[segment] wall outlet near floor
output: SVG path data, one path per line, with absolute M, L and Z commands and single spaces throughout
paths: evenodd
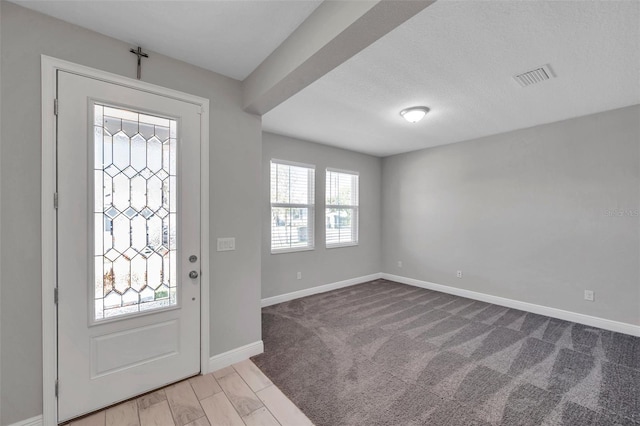
M 591 301 L 593 302 L 594 300 L 594 291 L 590 290 L 585 290 L 584 293 L 584 300 Z
M 458 270 L 456 274 L 457 279 L 458 278 L 462 278 L 463 276 L 463 272 L 462 270 Z
M 397 266 L 400 268 L 404 267 L 403 266 L 403 262 L 400 260 L 398 261 L 397 262 Z
M 298 280 L 302 279 L 302 274 L 301 272 L 297 272 L 297 275 L 296 276 Z
M 226 238 L 217 238 L 217 251 L 231 251 L 235 250 L 235 237 L 230 237 Z

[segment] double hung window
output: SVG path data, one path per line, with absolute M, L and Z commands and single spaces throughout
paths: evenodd
M 358 241 L 359 190 L 359 176 L 357 172 L 345 171 L 330 169 L 326 169 L 326 210 L 325 214 L 326 244 L 327 248 L 349 245 L 356 245 Z
M 314 219 L 315 215 L 314 196 L 314 188 L 315 166 L 272 159 L 271 164 L 270 192 L 271 210 L 271 252 L 276 253 L 305 250 L 314 249 Z

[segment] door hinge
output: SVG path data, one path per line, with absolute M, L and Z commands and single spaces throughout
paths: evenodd
M 54 302 L 57 306 L 58 303 L 59 297 L 59 292 L 57 287 L 55 288 L 54 289 Z
M 58 98 L 54 99 L 54 115 L 57 116 L 58 114 L 58 99 L 56 99 Z
M 59 381 L 60 380 L 56 379 L 55 384 L 55 397 L 57 398 L 59 395 Z
M 54 209 L 58 209 L 58 194 L 56 191 L 53 195 L 53 199 Z

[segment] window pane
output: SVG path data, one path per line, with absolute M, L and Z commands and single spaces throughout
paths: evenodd
M 312 183 L 313 177 L 311 173 L 314 170 L 308 168 L 282 164 L 272 162 L 271 167 L 271 203 L 301 204 L 311 204 L 310 200 L 312 196 L 313 187 Z
M 346 173 L 326 170 L 326 206 L 325 219 L 326 245 L 352 244 L 358 242 L 358 194 L 359 178 L 356 173 Z
M 315 170 L 311 167 L 306 167 L 280 163 L 272 160 L 271 165 L 271 245 L 272 251 L 313 247 L 314 183 L 314 176 Z
M 175 243 L 176 231 L 175 208 L 176 191 L 175 180 L 175 120 L 141 114 L 133 111 L 104 106 L 95 104 L 94 136 L 94 231 L 95 321 L 176 304 L 176 284 L 170 262 L 171 257 L 175 257 Z
M 272 217 L 271 226 L 272 234 L 271 238 L 272 244 L 272 249 L 304 248 L 310 246 L 309 209 L 305 208 L 274 207 L 272 210 Z
M 352 208 L 326 208 L 326 245 L 352 243 L 357 242 L 357 210 Z

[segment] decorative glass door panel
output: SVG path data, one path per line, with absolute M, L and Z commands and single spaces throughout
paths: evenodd
M 176 259 L 177 241 L 176 146 L 177 120 L 96 104 L 94 108 L 94 262 L 94 321 L 177 305 Z

